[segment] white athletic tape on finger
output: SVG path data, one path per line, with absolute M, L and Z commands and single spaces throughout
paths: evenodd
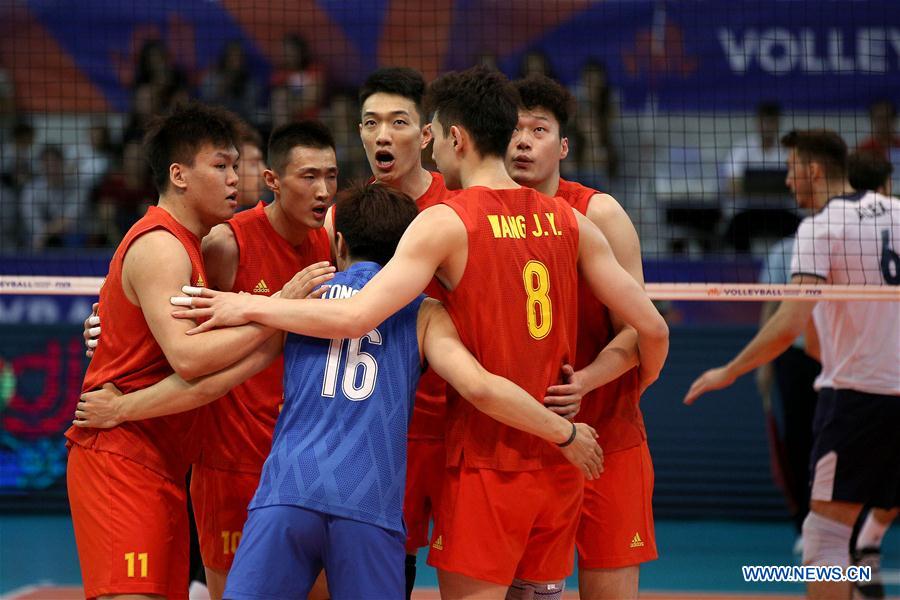
M 174 296 L 170 298 L 170 303 L 175 306 L 192 307 L 192 297 Z
M 99 336 L 101 332 L 101 328 L 99 326 L 97 327 L 89 328 L 88 333 L 90 337 L 95 337 Z
M 204 288 L 200 287 L 190 286 L 183 286 L 182 289 L 183 293 L 187 294 L 190 296 L 200 296 Z
M 88 325 L 91 326 L 95 326 L 100 324 L 100 317 L 95 315 L 88 318 Z
M 88 348 L 92 349 L 97 347 L 98 345 L 98 340 L 92 339 L 88 340 L 86 344 Z

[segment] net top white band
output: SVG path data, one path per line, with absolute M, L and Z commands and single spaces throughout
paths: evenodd
M 651 299 L 656 300 L 729 301 L 816 301 L 820 300 L 837 301 L 864 300 L 871 301 L 900 301 L 900 287 L 873 285 L 821 285 L 714 283 L 647 283 L 646 289 Z M 97 296 L 105 278 L 98 277 L 9 276 L 0 275 L 0 295 L 66 295 Z

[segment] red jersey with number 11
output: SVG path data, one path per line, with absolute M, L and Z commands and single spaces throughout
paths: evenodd
M 562 364 L 573 362 L 576 348 L 578 276 L 577 267 L 579 232 L 573 209 L 560 199 L 547 197 L 529 188 L 498 190 L 475 186 L 445 201 L 464 222 L 468 237 L 468 261 L 462 278 L 454 289 L 446 294 L 445 304 L 464 344 L 488 371 L 512 380 L 541 402 L 548 386 L 560 382 Z M 534 470 L 566 461 L 557 447 L 539 438 L 497 422 L 448 388 L 447 464 L 510 471 Z
M 183 283 L 204 287 L 206 279 L 200 249 L 200 240 L 166 211 L 151 205 L 146 215 L 133 225 L 119 245 L 110 263 L 107 277 L 100 291 L 100 317 L 103 324 L 103 336 L 87 369 L 82 390 L 86 392 L 98 389 L 109 381 L 125 393 L 147 388 L 174 373 L 147 324 L 140 306 L 133 304 L 126 296 L 122 286 L 122 268 L 127 251 L 140 236 L 158 229 L 167 230 L 183 245 L 190 259 L 192 271 L 190 280 Z M 200 437 L 196 434 L 197 409 L 178 414 L 124 423 L 109 429 L 100 429 L 72 427 L 65 434 L 70 443 L 124 456 L 181 484 L 189 464 L 195 460 Z

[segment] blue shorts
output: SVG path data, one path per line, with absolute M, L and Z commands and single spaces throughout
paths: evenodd
M 405 537 L 402 533 L 387 530 L 378 526 L 290 505 L 276 505 L 250 510 L 241 541 L 228 577 L 224 599 L 296 599 L 305 600 L 320 571 L 324 568 L 331 598 L 335 600 L 369 598 L 401 600 L 405 598 Z

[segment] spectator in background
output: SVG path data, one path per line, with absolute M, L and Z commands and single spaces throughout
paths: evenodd
M 161 111 L 160 97 L 152 85 L 146 84 L 135 89 L 132 98 L 132 109 L 125 128 L 122 139 L 123 144 L 133 141 L 142 141 L 150 120 Z
M 86 197 L 67 171 L 63 151 L 57 146 L 45 146 L 40 155 L 40 174 L 24 187 L 21 197 L 21 215 L 26 244 L 35 250 L 47 247 L 74 246 L 82 245 L 78 235 L 83 232 L 81 226 L 86 210 Z
M 160 100 L 176 95 L 176 90 L 187 88 L 187 77 L 183 70 L 174 65 L 163 42 L 159 40 L 149 40 L 142 47 L 139 53 L 133 88 L 136 90 L 144 86 L 149 86 Z
M 14 83 L 7 70 L 0 66 L 0 128 L 4 129 L 13 123 L 16 112 Z
M 254 207 L 260 200 L 265 200 L 270 193 L 266 186 L 263 174 L 267 167 L 263 155 L 263 141 L 261 136 L 252 126 L 244 124 L 241 131 L 240 151 L 240 158 L 238 162 L 237 173 L 239 180 L 237 186 L 238 192 L 236 212 Z
M 238 40 L 233 40 L 227 43 L 215 67 L 207 73 L 201 86 L 200 94 L 202 99 L 207 102 L 221 105 L 239 115 L 247 122 L 255 122 L 260 94 L 260 86 L 253 78 L 247 65 L 247 59 L 242 43 Z
M 39 152 L 35 141 L 36 137 L 34 128 L 28 122 L 20 121 L 13 126 L 12 140 L 0 147 L 0 176 L 2 183 L 18 193 L 31 180 L 38 168 L 38 158 Z
M 68 149 L 66 157 L 74 163 L 74 172 L 78 185 L 88 196 L 92 195 L 100 181 L 105 177 L 113 159 L 113 151 L 109 129 L 103 124 L 98 123 L 91 126 L 89 130 L 89 138 L 87 143 L 83 142 Z
M 484 66 L 494 70 L 499 70 L 496 54 L 490 51 L 484 50 L 477 55 L 475 60 L 472 66 Z
M 19 210 L 18 194 L 12 189 L 4 183 L 0 182 L 0 252 L 5 251 L 12 250 L 18 247 L 20 243 L 21 225 Z
M 96 194 L 96 209 L 99 233 L 107 245 L 116 245 L 124 233 L 145 213 L 148 206 L 156 203 L 158 195 L 153 186 L 148 163 L 142 151 L 142 143 L 133 140 L 124 144 L 121 162 L 116 168 L 109 172 L 100 184 Z
M 612 124 L 618 114 L 617 103 L 609 83 L 605 64 L 591 58 L 583 67 L 574 91 L 577 107 L 574 124 L 574 163 L 577 167 L 577 179 L 587 185 L 600 189 L 608 188 L 609 180 L 618 176 L 618 154 L 611 135 Z
M 897 113 L 896 108 L 892 101 L 885 99 L 873 103 L 869 109 L 871 129 L 871 135 L 859 144 L 858 149 L 862 151 L 876 152 L 893 163 L 897 162 L 892 153 L 900 151 L 900 137 L 895 132 L 895 124 Z
M 285 36 L 282 46 L 283 52 L 281 64 L 272 76 L 271 82 L 273 97 L 278 92 L 278 102 L 285 105 L 277 107 L 286 113 L 288 121 L 317 118 L 324 94 L 325 88 L 324 74 L 320 66 L 314 63 L 308 44 L 303 38 L 295 34 Z
M 786 152 L 779 142 L 780 116 L 780 106 L 773 102 L 764 102 L 757 107 L 754 133 L 735 145 L 722 165 L 721 173 L 727 189 L 733 194 L 744 194 L 744 176 L 748 170 L 760 170 L 783 171 L 786 163 Z
M 533 49 L 526 52 L 523 56 L 520 64 L 519 73 L 519 78 L 525 78 L 531 75 L 543 75 L 555 79 L 555 77 L 552 66 L 546 54 L 539 50 Z M 479 64 L 487 64 L 480 60 Z
M 367 166 L 367 161 L 364 148 L 360 142 L 360 109 L 355 91 L 346 90 L 335 93 L 324 116 L 324 120 L 334 135 L 337 162 L 340 167 L 338 188 L 343 189 L 352 181 L 368 177 L 370 173 Z

